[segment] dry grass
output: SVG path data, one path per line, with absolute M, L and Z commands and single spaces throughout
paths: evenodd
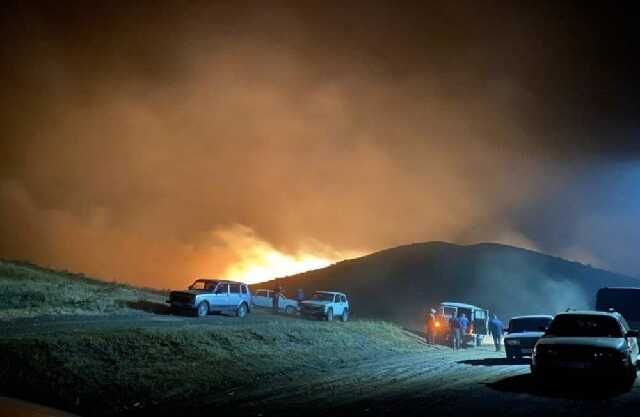
M 87 277 L 82 274 L 76 274 L 63 271 L 56 271 L 23 262 L 7 261 L 1 260 L 0 265 L 0 320 L 48 315 L 69 314 L 112 314 L 128 310 L 128 303 L 132 303 L 144 301 L 163 303 L 167 296 L 161 292 L 139 288 L 117 283 L 110 283 Z
M 333 325 L 322 322 L 277 319 L 272 322 L 254 327 L 244 325 L 206 328 L 132 329 L 95 330 L 82 333 L 10 337 L 0 341 L 0 390 L 5 393 L 37 400 L 85 415 L 119 415 L 141 410 L 174 409 L 183 411 L 212 401 L 229 391 L 260 386 L 287 375 L 308 375 L 348 367 L 360 361 L 431 350 L 397 326 L 381 322 L 358 321 Z

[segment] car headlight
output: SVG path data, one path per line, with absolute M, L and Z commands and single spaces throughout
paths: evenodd
M 505 342 L 508 345 L 520 345 L 520 341 L 517 339 L 506 339 Z

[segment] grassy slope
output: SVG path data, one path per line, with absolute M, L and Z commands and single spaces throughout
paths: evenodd
M 86 415 L 111 415 L 154 407 L 198 405 L 198 399 L 205 402 L 227 390 L 252 387 L 295 371 L 315 372 L 388 355 L 423 351 L 429 348 L 398 327 L 387 323 L 364 321 L 345 323 L 328 323 L 274 318 L 274 322 L 254 328 L 240 325 L 205 329 L 182 328 L 147 330 L 111 330 L 98 332 L 5 338 L 0 340 L 0 392 L 33 399 Z
M 31 317 L 47 314 L 90 314 L 115 313 L 127 310 L 129 303 L 144 301 L 163 303 L 166 298 L 162 293 L 121 284 L 104 282 L 79 274 L 50 270 L 26 263 L 0 260 L 0 319 Z

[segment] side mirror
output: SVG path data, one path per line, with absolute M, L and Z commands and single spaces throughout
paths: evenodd
M 625 337 L 630 338 L 637 338 L 640 336 L 640 332 L 636 330 L 630 330 L 626 333 Z
M 509 333 L 509 329 L 508 328 L 504 328 L 503 331 L 505 333 Z

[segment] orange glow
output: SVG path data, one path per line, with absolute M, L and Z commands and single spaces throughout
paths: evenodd
M 257 236 L 250 228 L 238 224 L 225 230 L 216 231 L 216 237 L 224 242 L 235 258 L 226 269 L 224 273 L 225 278 L 236 280 L 251 284 L 312 270 L 326 267 L 338 261 L 361 255 L 354 253 L 340 253 L 324 245 L 318 243 L 310 244 L 294 253 L 286 253 L 278 249 L 265 240 Z
M 265 281 L 278 277 L 281 277 L 328 266 L 337 261 L 335 260 L 312 255 L 313 254 L 302 254 L 294 256 L 282 253 L 272 248 L 264 248 L 258 247 L 253 249 L 248 258 L 233 264 L 227 268 L 225 275 L 226 278 L 237 280 L 248 283 L 253 283 Z
M 440 323 L 436 321 L 435 323 L 435 327 L 440 327 Z

